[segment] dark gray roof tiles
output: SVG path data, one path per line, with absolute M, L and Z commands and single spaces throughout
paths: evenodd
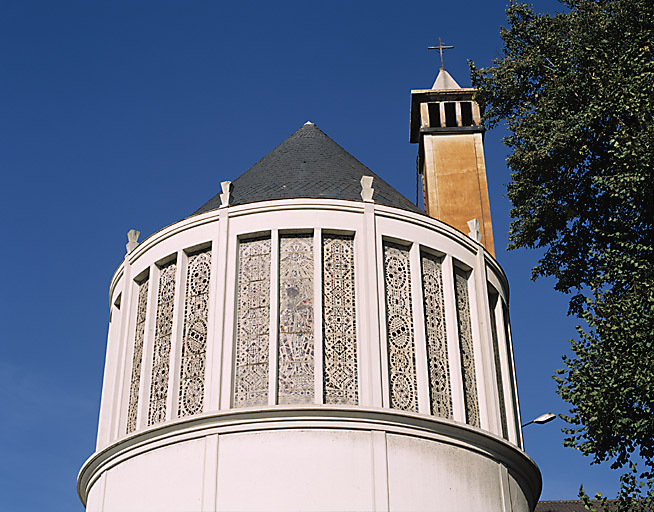
M 414 212 L 423 213 L 419 208 L 347 152 L 312 123 L 307 123 L 235 180 L 232 185 L 230 205 L 237 205 L 278 199 L 313 198 L 340 199 L 362 201 L 360 179 L 365 175 L 374 177 L 373 186 L 374 192 L 373 199 L 376 203 L 400 208 Z M 220 208 L 220 194 L 217 194 L 194 213 L 198 214 Z

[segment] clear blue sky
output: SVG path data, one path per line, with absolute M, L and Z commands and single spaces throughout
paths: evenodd
M 108 284 L 124 254 L 127 229 L 139 229 L 144 237 L 190 214 L 218 191 L 220 181 L 237 177 L 309 119 L 345 148 L 412 200 L 415 196 L 415 147 L 408 142 L 410 89 L 430 88 L 438 68 L 437 55 L 425 48 L 439 37 L 456 48 L 446 53 L 446 67 L 462 86 L 469 86 L 467 58 L 486 66 L 500 53 L 499 27 L 505 21 L 504 2 L 493 0 L 405 2 L 378 1 L 286 2 L 51 1 L 5 0 L 0 7 L 0 205 L 3 282 L 1 300 L 0 389 L 1 416 L 0 511 L 82 511 L 75 489 L 76 473 L 94 448 L 108 320 Z M 552 282 L 528 280 L 538 255 L 532 251 L 506 252 L 510 205 L 504 195 L 509 178 L 499 129 L 486 134 L 485 145 L 497 257 L 509 276 L 516 366 L 524 422 L 546 411 L 566 412 L 551 377 L 574 334 L 574 321 L 566 317 L 567 298 L 552 292 Z M 582 482 L 589 492 L 615 493 L 617 476 L 562 445 L 561 419 L 544 426 L 529 426 L 525 431 L 526 449 L 544 472 L 543 499 L 574 499 Z M 553 12 L 560 4 L 543 0 L 535 8 Z

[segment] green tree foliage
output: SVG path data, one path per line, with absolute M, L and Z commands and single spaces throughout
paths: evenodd
M 487 68 L 471 66 L 473 85 L 479 89 L 476 97 L 483 110 L 486 128 L 505 122 L 509 133 L 505 140 L 511 152 L 507 162 L 512 173 L 507 192 L 513 206 L 510 248 L 543 248 L 544 255 L 533 270 L 533 277 L 554 276 L 556 289 L 571 294 L 570 311 L 586 323 L 572 343 L 574 357 L 564 359 L 566 368 L 556 377 L 559 394 L 571 404 L 566 443 L 592 457 L 595 463 L 610 461 L 613 468 L 631 468 L 623 476 L 622 494 L 638 495 L 632 465 L 639 460 L 645 464 L 640 481 L 652 483 L 654 469 L 654 0 L 565 0 L 560 14 L 536 14 L 531 6 L 512 2 L 507 9 L 508 26 L 500 31 L 504 46 L 503 55 Z

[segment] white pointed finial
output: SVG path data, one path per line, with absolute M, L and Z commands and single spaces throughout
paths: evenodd
M 314 125 L 314 123 L 310 121 L 308 121 L 304 123 L 304 126 L 309 125 Z
M 366 202 L 374 202 L 372 198 L 373 197 L 374 189 L 372 188 L 373 178 L 372 176 L 362 176 L 360 181 L 362 189 L 361 194 L 362 200 Z
M 138 239 L 140 235 L 139 231 L 132 229 L 127 232 L 128 243 L 126 245 L 126 249 L 128 255 L 139 245 Z
M 470 230 L 468 234 L 469 237 L 479 243 L 481 243 L 482 234 L 480 233 L 479 229 L 481 225 L 480 221 L 476 219 L 473 219 L 469 221 L 468 220 L 467 224 Z
M 224 207 L 229 206 L 230 197 L 232 182 L 230 181 L 222 181 L 221 184 L 222 191 L 220 195 L 221 204 L 220 207 Z

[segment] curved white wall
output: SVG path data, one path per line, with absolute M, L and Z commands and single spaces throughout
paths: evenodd
M 184 510 L 423 510 L 446 511 L 499 510 L 526 512 L 532 510 L 540 490 L 539 472 L 532 460 L 504 441 L 473 428 L 450 421 L 407 413 L 349 407 L 333 408 L 327 411 L 317 407 L 277 407 L 209 414 L 145 430 L 97 454 L 88 461 L 79 481 L 83 493 L 89 488 L 87 509 L 105 511 Z
M 89 511 L 133 510 L 418 510 L 532 510 L 541 488 L 538 470 L 523 452 L 507 310 L 508 286 L 502 270 L 481 246 L 440 221 L 399 209 L 350 201 L 295 199 L 229 207 L 185 219 L 152 235 L 127 256 L 112 280 L 110 292 L 112 308 L 96 453 L 83 468 L 77 485 Z M 312 234 L 314 245 L 315 392 L 313 403 L 294 407 L 277 405 L 276 386 L 278 335 L 279 237 L 293 233 Z M 328 232 L 354 236 L 358 405 L 324 405 L 322 374 L 321 239 Z M 239 242 L 257 236 L 270 236 L 271 252 L 270 299 L 270 390 L 267 407 L 234 408 L 234 367 L 238 296 Z M 386 297 L 385 246 L 399 243 L 409 264 L 411 304 L 408 310 L 413 324 L 416 402 L 413 412 L 392 408 Z M 179 403 L 188 256 L 208 247 L 211 251 L 202 413 L 180 417 Z M 424 252 L 436 256 L 440 263 L 451 398 L 451 418 L 442 419 L 432 414 L 421 256 Z M 149 413 L 152 368 L 157 334 L 157 286 L 162 267 L 176 260 L 165 419 L 154 423 Z M 479 429 L 469 425 L 470 377 L 462 368 L 459 308 L 455 291 L 455 267 L 465 270 L 469 302 L 470 338 Z M 143 318 L 143 351 L 135 425 L 127 427 L 137 325 L 138 283 L 147 275 L 149 283 L 147 313 Z

